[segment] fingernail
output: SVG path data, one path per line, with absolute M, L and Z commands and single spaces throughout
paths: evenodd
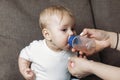
M 70 57 L 68 57 L 68 60 L 70 60 Z
M 83 35 L 83 31 L 80 35 L 82 36 Z
M 72 67 L 74 67 L 74 63 L 72 61 L 71 66 Z

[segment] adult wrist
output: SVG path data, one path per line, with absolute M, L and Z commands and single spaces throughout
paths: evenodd
M 92 60 L 90 60 L 88 64 L 89 69 L 88 70 L 89 73 L 93 74 L 94 72 L 94 68 L 93 64 L 94 66 L 94 61 Z
M 116 48 L 117 40 L 117 34 L 114 32 L 108 32 L 109 36 L 109 38 L 110 48 L 116 49 L 114 48 Z

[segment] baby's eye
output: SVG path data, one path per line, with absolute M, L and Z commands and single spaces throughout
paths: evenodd
M 74 28 L 70 29 L 73 31 L 76 29 Z
M 66 32 L 68 30 L 66 29 L 62 29 L 62 31 Z

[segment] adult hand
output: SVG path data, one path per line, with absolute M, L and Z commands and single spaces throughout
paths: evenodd
M 77 57 L 75 56 L 73 57 L 72 57 L 69 59 L 68 68 L 69 71 L 72 75 L 78 77 L 76 78 L 81 78 L 87 76 L 91 74 L 90 70 L 90 66 L 89 65 L 91 61 L 87 60 L 84 56 L 84 58 L 80 56 L 81 57 Z
M 80 50 L 80 54 L 86 53 L 84 54 L 88 55 L 92 55 L 92 54 L 101 50 L 109 46 L 110 46 L 110 38 L 108 32 L 106 31 L 95 29 L 91 29 L 85 28 L 80 35 L 83 36 L 87 37 L 91 39 L 95 40 L 95 42 L 96 44 L 94 49 L 93 52 L 88 53 L 90 52 L 85 53 L 87 52 L 81 52 Z M 74 53 L 76 51 L 73 47 L 72 50 Z

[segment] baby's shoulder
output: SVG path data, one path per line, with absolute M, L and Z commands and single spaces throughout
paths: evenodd
M 33 46 L 42 45 L 44 41 L 45 40 L 33 40 L 30 44 L 29 46 Z
M 44 44 L 44 40 L 33 40 L 29 45 L 24 48 L 26 48 L 30 49 L 30 50 L 39 48 L 43 46 Z

